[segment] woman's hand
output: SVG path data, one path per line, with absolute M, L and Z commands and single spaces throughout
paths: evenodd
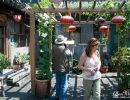
M 92 73 L 94 69 L 91 67 L 87 68 L 89 67 L 84 67 L 84 71 L 90 71 L 88 72 Z

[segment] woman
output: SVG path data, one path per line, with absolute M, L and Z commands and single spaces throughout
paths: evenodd
M 100 100 L 100 82 L 101 74 L 99 70 L 100 70 L 101 63 L 100 58 L 99 52 L 98 52 L 97 48 L 99 44 L 99 41 L 95 38 L 91 38 L 88 42 L 87 48 L 84 50 L 80 58 L 80 60 L 78 66 L 79 69 L 82 70 L 83 76 L 83 85 L 85 90 L 84 95 L 84 100 L 89 100 L 92 95 L 93 99 L 94 100 Z

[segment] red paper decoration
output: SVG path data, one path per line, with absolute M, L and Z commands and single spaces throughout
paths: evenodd
M 99 30 L 101 31 L 99 32 L 106 32 L 108 30 L 108 26 L 100 26 Z
M 21 15 L 13 15 L 13 18 L 15 22 L 20 22 L 21 20 Z
M 72 32 L 76 30 L 76 26 L 72 25 L 71 24 L 68 28 L 68 31 Z
M 71 16 L 67 15 L 63 16 L 62 16 L 60 20 L 61 23 L 64 24 L 73 24 L 74 20 Z
M 123 22 L 125 19 L 123 16 L 116 16 L 112 18 L 111 22 L 116 23 L 114 24 L 118 24 L 119 22 L 119 24 Z

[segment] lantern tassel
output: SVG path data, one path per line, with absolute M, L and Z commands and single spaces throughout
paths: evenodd
M 120 28 L 121 24 L 117 23 L 119 24 L 116 24 L 116 32 L 118 32 Z
M 110 38 L 110 36 L 109 32 L 110 34 L 109 28 L 108 28 L 105 34 L 108 41 Z

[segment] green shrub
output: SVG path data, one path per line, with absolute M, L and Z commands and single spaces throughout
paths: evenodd
M 10 66 L 10 62 L 6 56 L 4 54 L 0 53 L 0 71 L 4 69 L 5 69 Z
M 22 64 L 26 63 L 29 58 L 29 55 L 26 53 L 17 53 L 17 54 L 14 58 L 14 64 Z
M 126 47 L 119 47 L 118 51 L 111 57 L 112 65 L 116 67 L 117 68 L 117 72 L 118 80 L 117 78 L 118 82 L 118 89 L 119 91 L 123 91 L 129 89 L 130 89 L 130 50 Z
M 51 36 L 52 29 L 53 29 L 51 25 L 48 24 L 52 21 L 48 18 L 47 18 L 44 16 L 39 15 L 38 18 L 39 23 L 38 25 L 39 37 L 37 42 L 37 46 L 40 46 L 37 48 L 39 48 L 36 52 L 40 55 L 36 57 L 37 61 L 36 62 L 37 70 L 38 68 L 36 75 L 36 79 L 41 80 L 49 80 L 51 79 L 53 75 L 50 68 L 51 64 L 51 51 L 49 47 L 49 46 L 51 42 L 50 39 L 51 41 L 51 37 L 48 36 Z

